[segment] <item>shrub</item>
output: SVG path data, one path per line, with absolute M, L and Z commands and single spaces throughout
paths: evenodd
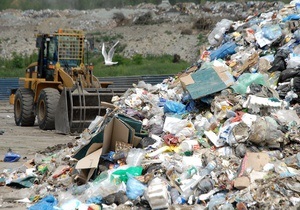
M 134 64 L 138 65 L 142 64 L 143 60 L 143 56 L 140 54 L 135 54 L 134 56 L 133 54 L 132 60 Z
M 186 29 L 188 28 L 184 29 L 181 31 L 182 36 L 183 35 L 192 35 L 193 32 L 192 29 Z
M 12 55 L 12 66 L 16 68 L 21 68 L 25 67 L 24 57 L 23 57 L 19 54 L 18 54 L 15 52 L 13 52 Z

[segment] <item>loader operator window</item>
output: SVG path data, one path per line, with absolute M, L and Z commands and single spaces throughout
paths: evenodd
M 58 59 L 57 54 L 57 40 L 53 38 L 54 39 L 50 39 L 49 45 L 48 47 L 49 53 L 48 51 L 48 56 L 47 56 L 49 60 L 50 62 L 51 60 L 54 65 L 56 63 Z
M 53 81 L 54 79 L 54 73 L 53 69 L 50 69 L 49 66 L 51 64 L 55 64 L 57 61 L 57 55 L 55 58 L 55 56 L 57 49 L 57 43 L 55 39 L 51 38 L 47 40 L 46 45 L 44 51 L 44 62 L 43 60 L 44 65 L 43 70 L 44 68 L 44 75 L 43 73 L 44 78 L 48 81 Z

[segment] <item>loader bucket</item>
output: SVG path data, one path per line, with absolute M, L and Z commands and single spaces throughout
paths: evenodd
M 98 92 L 88 92 L 85 90 L 76 89 L 72 92 L 70 89 L 64 88 L 61 94 L 60 100 L 59 100 L 55 117 L 55 127 L 56 131 L 66 134 L 71 133 L 77 133 L 75 132 L 81 133 L 84 129 L 88 127 L 90 123 L 94 120 L 97 115 L 100 115 L 101 109 L 101 105 L 100 96 Z
M 97 89 L 92 88 L 88 89 L 84 89 L 78 88 L 72 91 L 71 89 L 64 88 L 61 94 L 60 100 L 59 100 L 55 117 L 55 130 L 60 133 L 66 134 L 73 133 L 80 133 L 89 126 L 92 121 L 98 116 L 103 116 L 106 112 L 106 108 L 110 108 L 115 107 L 109 103 L 114 95 L 120 95 L 124 93 L 124 90 L 114 90 L 105 88 Z

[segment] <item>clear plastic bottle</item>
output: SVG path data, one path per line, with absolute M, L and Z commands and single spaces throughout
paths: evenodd
M 233 21 L 226 19 L 222 19 L 221 21 L 216 24 L 216 26 L 209 35 L 208 38 L 208 42 L 209 40 L 210 45 L 219 46 L 222 42 L 223 41 L 226 30 L 228 30 L 232 24 L 233 22 Z
M 179 194 L 179 191 L 175 188 L 171 188 L 170 193 L 171 199 L 173 204 L 183 204 L 187 201 Z
M 197 173 L 197 168 L 194 166 L 189 167 L 187 170 L 186 170 L 179 176 L 177 181 L 180 183 L 184 180 L 189 179 L 195 174 Z
M 190 186 L 191 189 L 195 189 L 199 182 L 212 172 L 216 167 L 216 162 L 214 161 L 210 161 L 206 166 L 206 167 L 199 172 L 199 178 L 194 180 L 192 184 Z
M 210 161 L 203 170 L 200 171 L 199 175 L 201 176 L 205 176 L 210 174 L 216 167 L 216 162 L 214 161 Z

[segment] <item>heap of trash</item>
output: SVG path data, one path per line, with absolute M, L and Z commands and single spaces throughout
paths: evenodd
M 187 69 L 172 78 L 166 78 L 161 84 L 153 85 L 141 81 L 128 90 L 122 97 L 113 97 L 113 106 L 108 109 L 105 116 L 95 116 L 95 120 L 80 135 L 74 142 L 59 150 L 37 153 L 35 158 L 22 167 L 10 173 L 2 173 L 1 182 L 5 185 L 31 189 L 27 196 L 29 210 L 42 209 L 118 209 L 125 208 L 150 209 L 179 209 L 184 206 L 199 209 L 279 209 L 299 207 L 300 199 L 300 140 L 299 135 L 300 117 L 300 108 L 298 104 L 300 88 L 300 28 L 300 1 L 293 1 L 279 10 L 254 15 L 242 21 L 221 20 L 208 36 L 210 46 L 202 52 L 198 61 Z

